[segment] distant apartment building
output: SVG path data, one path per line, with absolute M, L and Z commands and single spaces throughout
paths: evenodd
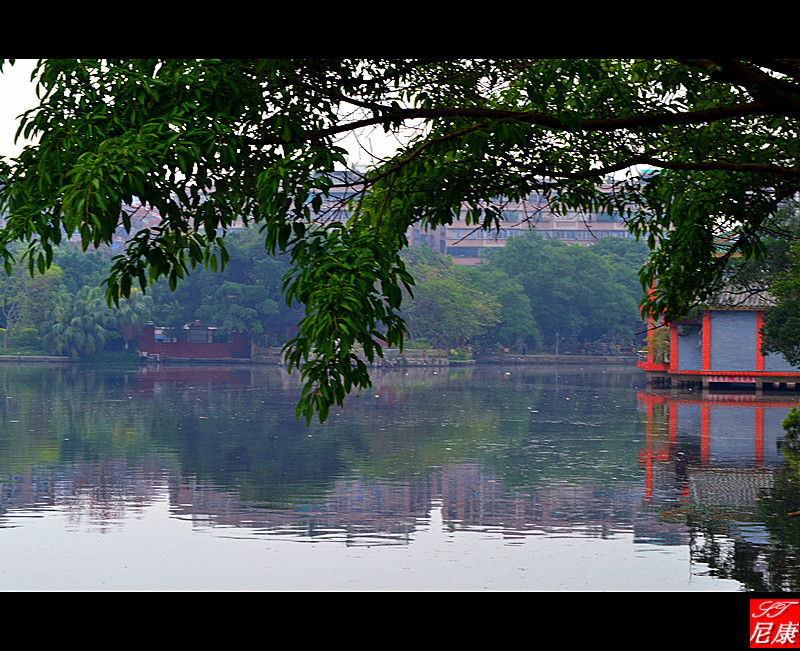
M 418 225 L 410 226 L 407 235 L 410 246 L 424 246 L 451 257 L 456 265 L 477 265 L 485 251 L 504 246 L 508 239 L 521 233 L 533 231 L 545 239 L 559 240 L 568 244 L 591 245 L 605 237 L 634 238 L 620 216 L 603 213 L 590 213 L 568 212 L 562 215 L 554 212 L 544 196 L 533 194 L 523 201 L 495 203 L 502 215 L 503 222 L 499 230 L 491 229 L 485 232 L 480 226 L 467 224 L 465 208 L 462 217 L 451 224 L 427 231 Z M 132 233 L 128 234 L 121 226 L 116 231 L 113 243 L 108 248 L 119 251 L 132 234 L 143 228 L 152 228 L 160 224 L 161 218 L 156 208 L 136 202 L 123 208 L 130 216 Z M 357 188 L 357 176 L 350 176 L 350 186 L 346 184 L 346 173 L 341 174 L 342 185 L 334 187 L 326 200 L 319 218 L 321 222 L 346 221 L 350 215 L 345 201 Z
M 455 264 L 466 265 L 477 265 L 485 251 L 504 246 L 508 239 L 525 232 L 534 231 L 545 239 L 559 240 L 568 244 L 590 245 L 605 237 L 634 238 L 620 216 L 603 213 L 593 214 L 573 212 L 558 214 L 551 209 L 543 197 L 532 195 L 527 201 L 510 204 L 505 204 L 502 209 L 503 222 L 499 230 L 492 229 L 485 232 L 480 226 L 468 224 L 464 218 L 430 232 L 425 232 L 419 227 L 410 228 L 409 242 L 413 246 L 425 246 L 452 257 Z
M 424 229 L 418 225 L 410 226 L 407 235 L 410 246 L 425 246 L 445 255 L 452 256 L 454 263 L 461 265 L 474 265 L 480 261 L 485 251 L 504 246 L 509 238 L 524 232 L 534 231 L 546 239 L 554 239 L 570 244 L 590 245 L 605 237 L 633 238 L 622 218 L 617 214 L 568 212 L 563 214 L 555 213 L 544 196 L 532 194 L 526 200 L 518 202 L 497 202 L 503 221 L 500 229 L 484 231 L 480 226 L 466 223 L 466 209 L 463 209 L 461 218 L 448 225 L 429 230 Z M 328 208 L 324 218 L 328 220 L 343 221 L 349 217 L 348 211 L 343 208 L 343 195 L 334 190 L 327 203 Z

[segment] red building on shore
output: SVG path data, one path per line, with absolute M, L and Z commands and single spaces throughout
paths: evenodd
M 172 359 L 202 359 L 207 360 L 216 359 L 251 358 L 251 349 L 249 339 L 245 334 L 236 332 L 221 337 L 216 327 L 201 324 L 198 320 L 179 329 L 171 329 L 158 327 L 151 323 L 145 325 L 137 340 L 137 351 L 142 359 L 157 361 Z

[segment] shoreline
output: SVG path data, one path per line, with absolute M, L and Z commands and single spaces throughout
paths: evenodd
M 531 355 L 516 355 L 511 354 L 484 357 L 468 360 L 450 360 L 445 356 L 410 356 L 398 355 L 388 359 L 376 358 L 375 368 L 390 367 L 426 367 L 492 365 L 541 365 L 545 366 L 560 365 L 601 365 L 636 366 L 639 358 L 628 355 L 604 356 L 558 355 L 537 354 Z M 267 365 L 284 366 L 279 357 L 260 357 L 256 358 L 167 358 L 160 360 L 139 361 L 139 365 L 165 364 L 176 365 L 232 364 L 239 365 Z M 9 363 L 80 363 L 84 360 L 61 356 L 33 355 L 0 355 L 0 364 Z M 97 364 L 99 360 L 92 360 L 91 364 Z
M 54 362 L 65 363 L 74 363 L 80 361 L 69 357 L 61 356 L 33 355 L 0 355 L 0 364 L 5 363 L 27 362 L 32 363 L 50 363 Z

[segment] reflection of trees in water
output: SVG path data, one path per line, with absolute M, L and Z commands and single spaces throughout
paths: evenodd
M 784 513 L 799 510 L 796 474 L 775 475 L 774 489 L 750 509 L 704 511 L 684 501 L 696 468 L 677 463 L 666 423 L 652 422 L 647 434 L 656 453 L 652 491 L 643 496 L 644 410 L 637 408 L 637 373 L 489 367 L 445 369 L 396 369 L 376 373 L 374 389 L 352 397 L 323 424 L 307 428 L 293 417 L 298 381 L 278 368 L 161 367 L 118 372 L 67 367 L 56 369 L 0 368 L 4 400 L 0 405 L 0 470 L 4 477 L 0 499 L 5 509 L 48 503 L 69 509 L 76 523 L 110 521 L 166 495 L 176 516 L 202 521 L 318 535 L 383 535 L 400 542 L 427 518 L 433 502 L 439 502 L 446 527 L 495 531 L 505 536 L 528 535 L 561 528 L 601 537 L 623 533 L 661 544 L 685 544 L 694 531 L 693 560 L 711 563 L 713 573 L 744 582 L 750 589 L 781 589 L 782 584 L 797 587 L 798 518 L 786 518 Z M 760 522 L 765 543 L 753 538 L 754 527 L 736 533 L 736 524 Z M 692 461 L 696 456 L 689 440 L 681 443 Z M 660 404 L 651 413 L 667 415 Z
M 25 467 L 34 463 L 52 464 L 74 459 L 96 459 L 107 455 L 137 456 L 149 448 L 149 414 L 138 406 L 133 398 L 136 389 L 131 386 L 129 374 L 110 374 L 79 368 L 75 365 L 39 367 L 35 365 L 19 367 L 0 367 L 2 390 L 0 397 L 0 437 L 5 453 L 0 456 L 0 471 L 12 471 L 18 466 Z
M 695 533 L 692 548 L 692 560 L 707 563 L 715 576 L 738 580 L 747 590 L 761 592 L 800 591 L 800 519 L 787 515 L 797 510 L 799 495 L 797 476 L 783 468 L 775 473 L 773 488 L 761 495 L 755 510 L 749 513 L 724 514 L 714 513 L 697 513 L 689 519 L 689 525 Z
M 144 463 L 152 457 L 175 459 L 180 465 L 182 476 L 195 478 L 198 482 L 235 491 L 245 502 L 270 504 L 300 503 L 331 490 L 336 482 L 351 476 L 400 480 L 425 476 L 431 469 L 466 458 L 477 458 L 493 476 L 511 484 L 536 482 L 548 466 L 524 448 L 530 443 L 530 418 L 546 386 L 555 379 L 551 370 L 501 369 L 400 369 L 377 373 L 374 390 L 353 397 L 323 426 L 316 424 L 308 429 L 293 417 L 298 382 L 276 367 L 160 367 L 123 372 L 103 371 L 70 365 L 58 368 L 5 368 L 2 375 L 8 398 L 0 418 L 15 422 L 1 434 L 8 453 L 0 463 L 28 466 L 126 458 Z M 587 375 L 579 372 L 559 377 L 560 386 L 585 386 Z M 583 402 L 554 406 L 551 411 L 583 409 Z M 521 459 L 529 467 L 521 476 L 514 466 Z
M 112 372 L 69 365 L 57 368 L 4 368 L 2 376 L 7 399 L 0 404 L 4 444 L 10 451 L 0 463 L 56 463 L 67 460 L 92 460 L 110 457 L 141 458 L 154 454 L 178 458 L 184 473 L 212 483 L 235 488 L 254 501 L 290 501 L 294 490 L 301 500 L 311 485 L 325 491 L 339 477 L 351 474 L 399 479 L 418 476 L 432 467 L 463 458 L 479 458 L 494 475 L 512 483 L 531 483 L 560 470 L 544 457 L 532 429 L 542 394 L 553 381 L 566 392 L 591 382 L 581 370 L 556 377 L 549 368 L 539 371 L 517 367 L 508 372 L 501 369 L 410 369 L 376 373 L 374 389 L 349 398 L 324 426 L 315 424 L 308 430 L 293 417 L 298 383 L 278 368 L 166 367 L 129 372 Z M 580 400 L 547 405 L 548 416 L 566 424 L 599 418 L 597 400 Z M 563 460 L 573 459 L 570 474 L 591 475 L 591 457 L 576 438 L 560 437 Z M 631 458 L 631 449 L 624 451 L 626 461 L 611 465 L 625 465 Z M 601 386 L 607 376 L 596 373 Z M 596 444 L 584 441 L 585 448 Z

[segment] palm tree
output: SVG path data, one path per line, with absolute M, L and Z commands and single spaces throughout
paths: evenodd
M 116 311 L 116 325 L 123 338 L 125 351 L 129 348 L 129 342 L 139 333 L 146 322 L 151 319 L 152 307 L 152 297 L 144 295 L 141 291 L 133 288 L 129 299 L 120 302 L 119 307 Z
M 51 307 L 48 311 L 40 329 L 43 346 L 53 354 L 66 355 L 74 358 L 95 353 L 102 350 L 108 340 L 115 325 L 115 314 L 107 305 L 99 287 L 84 287 L 74 295 L 63 289 L 57 294 Z

